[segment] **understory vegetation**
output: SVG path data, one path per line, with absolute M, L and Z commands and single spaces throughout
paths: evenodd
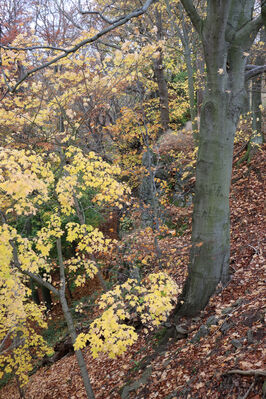
M 0 393 L 0 398 L 45 399 L 107 399 L 112 398 L 133 399 L 202 399 L 206 398 L 259 399 L 266 395 L 263 349 L 264 329 L 263 184 L 265 165 L 265 1 L 172 0 L 122 1 L 106 2 L 31 0 L 0 1 Z

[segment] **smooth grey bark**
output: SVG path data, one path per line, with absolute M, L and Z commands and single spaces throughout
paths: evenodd
M 252 127 L 254 135 L 251 140 L 251 143 L 262 144 L 264 138 L 262 128 L 262 113 L 260 108 L 262 104 L 262 74 L 254 77 L 252 80 L 251 106 L 252 108 Z M 256 58 L 256 66 L 260 66 L 264 65 L 265 58 L 264 54 L 259 54 Z M 266 41 L 266 29 L 265 27 L 261 34 L 261 41 Z
M 158 48 L 159 56 L 154 62 L 154 73 L 157 83 L 160 102 L 160 114 L 161 124 L 163 132 L 167 132 L 169 125 L 169 111 L 168 90 L 167 83 L 164 71 L 163 60 L 163 51 L 161 47 Z M 156 8 L 155 12 L 157 32 L 157 40 L 159 41 L 163 39 L 163 35 L 162 22 L 161 12 Z
M 263 143 L 262 128 L 262 116 L 261 111 L 259 107 L 261 106 L 262 102 L 261 91 L 262 83 L 262 79 L 261 75 L 259 75 L 252 80 L 252 97 L 251 101 L 252 107 L 252 126 L 253 134 L 255 134 L 251 141 L 254 143 L 261 144 Z
M 205 82 L 204 78 L 205 70 L 205 63 L 203 57 L 203 53 L 202 49 L 200 49 L 196 59 L 195 61 L 196 63 L 196 68 L 200 75 L 200 87 L 198 87 L 196 91 L 197 103 L 197 114 L 199 115 L 201 111 L 201 107 L 202 107 L 205 90 Z
M 245 0 L 241 2 L 237 0 L 207 0 L 207 17 L 203 22 L 195 8 L 192 0 L 181 0 L 184 7 L 201 38 L 207 70 L 207 88 L 201 112 L 199 147 L 196 170 L 196 182 L 193 217 L 192 238 L 192 247 L 188 275 L 182 294 L 183 298 L 176 310 L 176 316 L 182 315 L 193 316 L 205 307 L 220 281 L 224 284 L 228 281 L 228 275 L 230 250 L 230 224 L 229 195 L 231 179 L 234 136 L 246 96 L 245 87 L 245 75 L 246 57 L 243 53 L 248 51 L 262 25 L 262 18 L 251 19 L 255 0 Z
M 184 56 L 187 69 L 188 81 L 189 100 L 192 125 L 193 133 L 195 142 L 197 142 L 198 123 L 196 118 L 197 114 L 195 102 L 194 76 L 191 54 L 191 48 L 189 35 L 188 31 L 189 27 L 184 18 L 183 9 L 180 3 L 179 5 L 179 9 L 182 16 L 182 31 L 177 27 L 178 32 L 184 49 Z
M 195 95 L 193 69 L 191 54 L 191 46 L 189 38 L 188 29 L 188 25 L 184 18 L 184 11 L 180 3 L 178 7 L 180 15 L 182 30 L 178 25 L 173 19 L 173 15 L 169 0 L 165 0 L 167 12 L 172 22 L 172 28 L 175 33 L 180 39 L 183 47 L 186 66 L 188 78 L 188 88 L 189 96 L 190 112 L 195 142 L 196 140 L 196 133 L 198 130 L 198 126 L 196 118 L 197 114 L 195 103 Z

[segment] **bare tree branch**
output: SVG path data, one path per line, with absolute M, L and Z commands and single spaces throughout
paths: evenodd
M 97 15 L 105 22 L 111 25 L 116 23 L 125 17 L 123 16 L 122 16 L 114 20 L 110 20 L 101 13 L 97 11 L 84 11 L 80 10 L 80 13 L 84 15 L 86 14 L 93 15 Z
M 224 374 L 238 374 L 248 376 L 266 376 L 266 370 L 261 369 L 257 369 L 251 370 L 253 369 L 247 370 L 233 369 L 228 371 Z
M 109 47 L 119 50 L 121 50 L 121 47 L 113 43 L 105 42 L 101 41 L 103 40 L 98 40 L 97 43 L 98 45 L 98 43 L 103 45 Z
M 10 241 L 10 243 L 13 249 L 13 263 L 16 269 L 17 268 L 22 274 L 26 275 L 31 278 L 39 284 L 45 287 L 55 294 L 57 296 L 59 296 L 59 292 L 53 285 L 42 279 L 42 277 L 29 271 L 25 270 L 22 269 L 19 261 L 17 249 L 15 243 L 12 241 Z
M 247 43 L 248 47 L 250 46 L 250 43 L 252 43 L 259 30 L 263 25 L 263 20 L 261 15 L 260 15 L 256 18 L 251 20 L 243 26 L 237 31 L 235 35 L 234 40 L 236 43 Z
M 141 15 L 145 13 L 152 3 L 153 3 L 157 0 L 146 0 L 145 4 L 140 8 L 134 11 L 133 11 L 117 21 L 117 22 L 107 27 L 91 37 L 83 40 L 76 45 L 69 49 L 64 49 L 62 54 L 55 57 L 51 60 L 43 64 L 28 71 L 14 86 L 11 90 L 11 93 L 15 92 L 18 87 L 33 74 L 45 68 L 50 66 L 71 54 L 76 52 L 85 45 L 90 44 L 96 41 L 103 36 L 118 27 L 123 25 L 132 19 Z M 6 95 L 9 90 L 7 90 Z
M 266 65 L 261 65 L 263 66 L 254 66 L 253 69 L 248 70 L 245 74 L 245 79 L 246 81 L 250 79 L 255 77 L 256 76 L 265 72 L 266 72 Z
M 126 16 L 121 16 L 114 20 L 111 20 L 105 16 L 104 15 L 104 14 L 98 11 L 84 10 L 81 9 L 81 7 L 80 0 L 79 0 L 78 5 L 79 3 L 79 10 L 80 14 L 85 15 L 96 15 L 100 17 L 103 21 L 111 25 L 119 21 L 125 17 Z M 106 9 L 108 6 L 105 7 L 105 8 Z
M 63 48 L 59 47 L 49 46 L 39 45 L 27 47 L 16 47 L 5 45 L 0 44 L 0 48 L 7 50 L 20 51 L 30 51 L 38 49 L 48 49 L 56 51 L 67 52 L 67 50 Z
M 67 19 L 78 29 L 80 30 L 84 30 L 82 26 L 77 23 L 72 17 L 72 16 L 68 15 L 70 14 L 68 13 L 60 6 L 56 0 L 54 0 L 58 8 L 62 13 L 65 17 Z
M 196 30 L 199 34 L 201 34 L 202 24 L 203 21 L 202 20 L 193 4 L 193 0 L 181 0 L 181 2 L 189 17 Z
M 14 328 L 15 327 L 11 328 L 10 328 L 8 332 L 6 334 L 4 338 L 0 344 L 0 354 L 4 353 L 3 352 L 3 349 L 7 340 L 12 332 Z

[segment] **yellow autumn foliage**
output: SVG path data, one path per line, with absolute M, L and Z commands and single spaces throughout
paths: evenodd
M 94 278 L 98 270 L 97 264 L 89 255 L 108 251 L 112 243 L 110 239 L 106 239 L 100 230 L 84 223 L 71 221 L 71 217 L 77 214 L 77 203 L 80 208 L 82 198 L 91 190 L 92 199 L 98 204 L 121 205 L 128 191 L 126 186 L 118 182 L 114 177 L 120 173 L 119 167 L 108 164 L 92 152 L 85 154 L 78 148 L 72 146 L 65 149 L 62 157 L 56 154 L 38 153 L 21 149 L 1 148 L 0 155 L 0 210 L 3 222 L 0 226 L 0 284 L 1 288 L 0 299 L 0 367 L 4 373 L 16 372 L 22 385 L 28 381 L 28 374 L 32 369 L 32 355 L 41 356 L 51 353 L 40 334 L 35 331 L 37 324 L 41 329 L 46 327 L 43 316 L 43 309 L 30 301 L 31 291 L 27 286 L 28 276 L 43 276 L 43 280 L 51 283 L 50 272 L 57 263 L 54 258 L 53 249 L 57 240 L 63 237 L 67 243 L 76 242 L 77 254 L 64 260 L 65 271 L 74 272 L 76 285 L 83 285 L 88 278 Z M 42 217 L 44 208 L 45 218 L 39 228 L 31 235 L 21 229 L 20 224 L 25 222 L 25 218 Z M 5 340 L 12 344 L 6 347 Z
M 132 313 L 140 319 L 143 325 L 151 329 L 156 327 L 166 320 L 176 303 L 179 290 L 173 279 L 164 272 L 151 274 L 141 283 L 133 279 L 129 279 L 124 283 L 113 288 L 114 289 L 102 295 L 99 304 L 100 309 L 104 309 L 102 316 L 92 322 L 88 333 L 79 335 L 75 343 L 75 349 L 80 349 L 86 346 L 86 342 L 89 341 L 93 358 L 97 357 L 99 353 L 106 353 L 110 358 L 114 358 L 125 352 L 128 346 L 132 345 L 137 339 L 137 334 L 133 326 L 125 324 L 125 320 L 130 320 Z

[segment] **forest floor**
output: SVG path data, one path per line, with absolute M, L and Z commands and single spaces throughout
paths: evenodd
M 236 162 L 243 152 L 236 157 L 232 180 L 231 201 L 231 279 L 226 287 L 219 287 L 204 311 L 197 318 L 180 320 L 182 326 L 188 334 L 179 340 L 170 339 L 167 346 L 162 351 L 158 352 L 158 343 L 165 329 L 145 334 L 140 329 L 138 341 L 124 355 L 114 360 L 103 355 L 93 360 L 88 347 L 84 352 L 92 385 L 97 399 L 150 399 L 154 398 L 161 399 L 203 399 L 207 398 L 244 399 L 258 399 L 266 396 L 265 369 L 265 351 L 263 354 L 265 293 L 265 262 L 263 256 L 263 235 L 264 229 L 263 208 L 264 204 L 263 181 L 263 171 L 265 167 L 264 153 L 260 149 L 248 165 L 245 161 L 237 168 Z M 86 397 L 76 361 L 74 355 L 64 357 L 49 367 L 42 367 L 33 375 L 25 388 L 25 399 L 85 399 Z M 169 272 L 181 287 L 185 278 L 190 236 L 188 231 L 183 237 L 174 236 L 163 239 L 161 244 L 166 246 L 168 251 L 173 253 L 173 261 L 169 266 Z M 0 399 L 19 399 L 18 390 L 14 382 L 10 382 L 0 390 Z M 178 267 L 174 266 L 177 259 L 181 261 Z M 151 355 L 148 361 L 144 361 L 147 355 Z

